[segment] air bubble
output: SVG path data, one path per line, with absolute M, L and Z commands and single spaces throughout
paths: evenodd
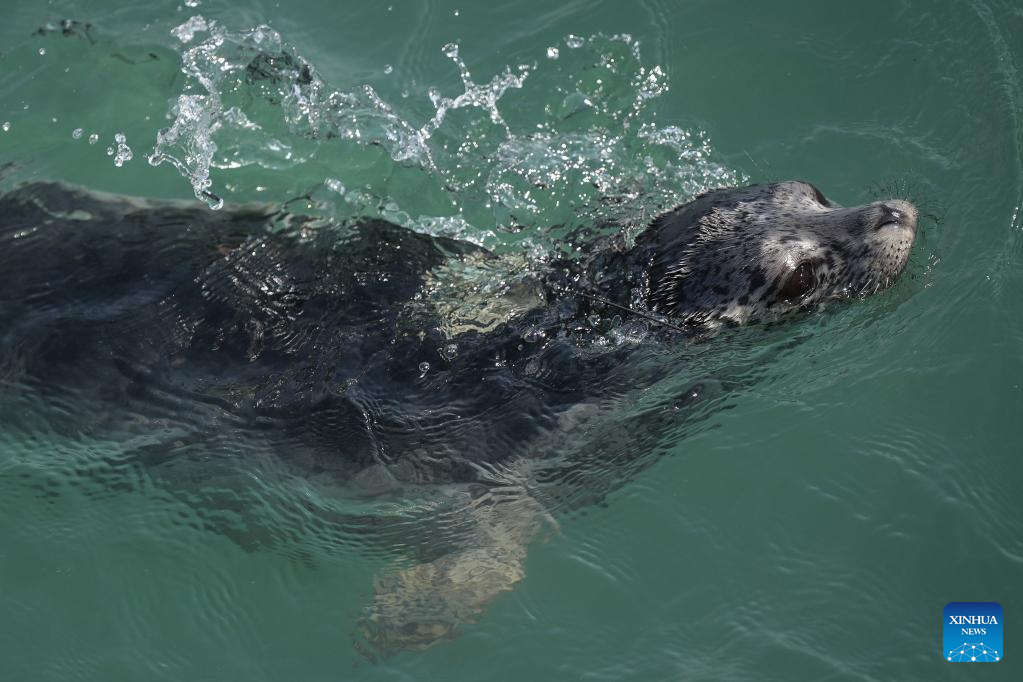
M 72 131 L 72 138 L 76 140 L 81 139 L 83 135 L 83 131 L 84 132 L 82 128 L 77 128 Z

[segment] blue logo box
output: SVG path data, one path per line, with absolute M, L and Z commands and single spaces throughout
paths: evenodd
M 1003 658 L 1003 611 L 1001 605 L 995 602 L 951 602 L 944 607 L 943 644 L 945 660 L 952 662 L 997 662 Z

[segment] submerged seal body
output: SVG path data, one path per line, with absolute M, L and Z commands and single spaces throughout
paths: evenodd
M 53 184 L 26 184 L 0 197 L 0 399 L 16 400 L 21 410 L 2 410 L 8 428 L 20 428 L 117 442 L 141 467 L 161 472 L 170 487 L 188 487 L 198 479 L 223 480 L 247 466 L 278 467 L 330 480 L 356 496 L 400 496 L 407 486 L 440 483 L 467 486 L 449 506 L 467 529 L 458 543 L 423 549 L 418 563 L 381 579 L 363 622 L 364 634 L 378 652 L 423 647 L 450 635 L 489 600 L 521 579 L 525 549 L 548 513 L 535 490 L 556 477 L 577 487 L 587 478 L 572 471 L 588 458 L 605 456 L 628 474 L 627 459 L 603 446 L 564 456 L 556 434 L 601 421 L 608 405 L 655 381 L 664 370 L 638 361 L 648 346 L 704 333 L 716 326 L 772 319 L 829 299 L 870 295 L 895 281 L 907 261 L 916 229 L 916 208 L 899 199 L 846 208 L 834 205 L 809 183 L 789 182 L 711 191 L 658 217 L 630 244 L 617 237 L 597 241 L 578 258 L 520 267 L 469 243 L 417 234 L 379 220 L 365 220 L 343 229 L 313 228 L 304 217 L 261 207 L 211 212 L 193 205 L 126 199 Z M 606 334 L 604 312 L 624 319 L 642 342 L 607 347 L 591 341 Z M 661 433 L 685 414 L 675 411 L 636 430 Z M 355 516 L 331 517 L 330 525 L 380 529 L 380 525 Z M 227 490 L 223 503 L 239 513 L 237 491 Z M 221 504 L 207 485 L 207 504 Z M 699 400 L 701 391 L 693 388 L 684 399 Z

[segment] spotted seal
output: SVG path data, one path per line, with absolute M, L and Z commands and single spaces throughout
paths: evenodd
M 711 192 L 658 217 L 638 241 L 635 252 L 647 268 L 650 280 L 648 302 L 652 309 L 691 321 L 726 320 L 739 323 L 775 316 L 830 299 L 869 295 L 889 286 L 903 270 L 913 244 L 918 212 L 910 202 L 896 199 L 843 209 L 826 198 L 814 185 L 804 182 L 784 182 Z
M 451 636 L 489 601 L 522 579 L 527 545 L 551 519 L 558 490 L 586 503 L 646 464 L 664 434 L 673 433 L 723 389 L 695 376 L 682 393 L 659 395 L 660 379 L 686 366 L 654 349 L 711 333 L 714 328 L 771 319 L 833 299 L 870 295 L 894 282 L 905 265 L 913 242 L 918 212 L 907 201 L 891 200 L 843 209 L 806 182 L 785 182 L 711 191 L 654 219 L 631 244 L 621 236 L 596 239 L 574 257 L 525 265 L 457 240 L 418 234 L 377 219 L 319 228 L 301 214 L 266 206 L 229 208 L 215 213 L 193 204 L 114 197 L 54 183 L 26 184 L 0 197 L 0 399 L 17 401 L 18 410 L 0 410 L 5 427 L 117 443 L 124 456 L 102 481 L 142 468 L 191 504 L 232 510 L 206 516 L 208 525 L 248 546 L 287 541 L 288 534 L 260 530 L 259 504 L 245 505 L 242 482 L 255 467 L 262 482 L 282 471 L 320 482 L 343 498 L 368 505 L 416 498 L 392 524 L 386 511 L 317 509 L 303 496 L 302 524 L 318 541 L 351 533 L 408 548 L 410 560 L 381 576 L 359 628 L 368 650 L 379 653 L 424 647 Z

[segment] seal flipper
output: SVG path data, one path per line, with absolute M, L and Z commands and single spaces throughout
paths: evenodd
M 375 580 L 373 600 L 359 624 L 356 648 L 369 658 L 386 657 L 404 650 L 421 650 L 458 635 L 461 626 L 472 623 L 487 604 L 502 593 L 509 591 L 525 577 L 524 563 L 528 545 L 550 518 L 539 502 L 528 493 L 521 474 L 514 473 L 518 467 L 501 472 L 505 477 L 521 477 L 507 485 L 488 486 L 484 494 L 468 502 L 463 512 L 470 517 L 475 531 L 463 544 L 463 548 L 443 555 L 433 560 L 379 576 Z

